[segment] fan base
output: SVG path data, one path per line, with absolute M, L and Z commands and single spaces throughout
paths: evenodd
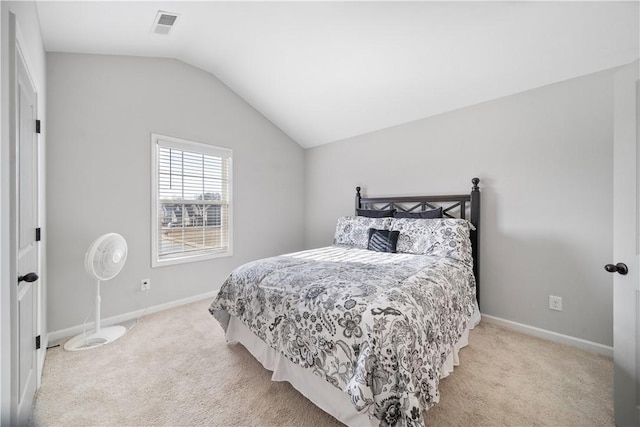
M 124 326 L 110 326 L 112 327 L 102 328 L 99 332 L 88 335 L 84 334 L 79 334 L 65 343 L 64 349 L 68 351 L 80 351 L 98 347 L 99 346 L 110 343 L 123 336 L 127 331 Z

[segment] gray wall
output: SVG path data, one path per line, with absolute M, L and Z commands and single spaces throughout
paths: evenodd
M 337 216 L 353 214 L 354 187 L 361 185 L 370 196 L 462 193 L 470 190 L 472 176 L 482 178 L 481 254 L 482 313 L 607 345 L 612 345 L 612 277 L 602 269 L 612 256 L 612 213 L 613 69 L 560 83 L 335 143 L 306 150 L 306 248 L 330 244 Z M 548 310 L 549 294 L 563 297 L 564 312 Z
M 302 249 L 304 232 L 303 202 L 304 154 L 303 149 L 209 73 L 175 60 L 152 58 L 49 53 L 47 57 L 49 126 L 47 152 L 49 255 L 49 332 L 81 324 L 93 308 L 93 283 L 84 270 L 84 253 L 93 240 L 105 232 L 118 232 L 126 238 L 129 246 L 129 258 L 121 274 L 102 287 L 102 313 L 104 318 L 216 290 L 233 268 L 249 260 Z M 150 211 L 151 207 L 151 136 L 152 132 L 233 148 L 234 255 L 230 257 L 151 269 Z M 142 278 L 151 278 L 151 289 L 148 295 L 139 291 Z

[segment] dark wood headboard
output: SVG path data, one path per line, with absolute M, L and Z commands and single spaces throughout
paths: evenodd
M 449 195 L 387 197 L 363 197 L 361 193 L 361 187 L 356 187 L 355 209 L 374 209 L 379 210 L 394 209 L 407 212 L 417 212 L 443 207 L 443 217 L 456 218 L 468 219 L 476 229 L 471 231 L 470 237 L 473 255 L 473 270 L 476 281 L 476 292 L 478 304 L 480 306 L 479 255 L 479 249 L 478 240 L 480 228 L 480 201 L 479 178 L 473 178 L 471 192 L 467 194 Z

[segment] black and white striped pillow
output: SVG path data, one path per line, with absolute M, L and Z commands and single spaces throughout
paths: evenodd
M 396 248 L 399 235 L 399 231 L 380 230 L 373 228 L 369 228 L 369 237 L 367 249 L 375 251 L 396 253 Z

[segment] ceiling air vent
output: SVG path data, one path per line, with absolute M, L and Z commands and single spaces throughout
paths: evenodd
M 151 32 L 153 33 L 165 35 L 169 34 L 169 33 L 175 24 L 179 15 L 179 14 L 168 12 L 163 11 L 159 11 L 155 19 Z

